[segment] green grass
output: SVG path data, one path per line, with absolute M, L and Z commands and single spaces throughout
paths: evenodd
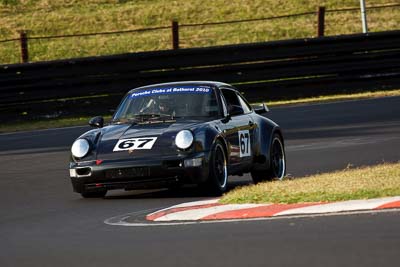
M 267 17 L 313 11 L 323 4 L 328 9 L 358 7 L 359 1 L 349 0 L 321 0 L 317 1 L 281 0 L 232 0 L 227 4 L 227 0 L 179 0 L 175 1 L 159 0 L 90 0 L 86 1 L 70 0 L 0 0 L 0 40 L 14 38 L 18 38 L 17 30 L 29 30 L 29 36 L 41 36 L 125 30 L 162 26 L 169 26 L 171 20 L 176 19 L 181 24 L 185 24 Z M 301 17 L 263 21 L 203 27 L 181 27 L 180 32 L 181 48 L 221 45 L 307 37 L 315 37 L 317 20 L 315 15 Z M 45 40 L 29 40 L 30 61 L 38 61 L 65 58 L 167 49 L 171 48 L 171 30 L 160 30 L 151 32 Z M 339 13 L 326 13 L 326 35 L 334 35 L 357 33 L 362 32 L 359 11 Z M 398 29 L 398 21 L 400 21 L 400 8 L 387 8 L 368 11 L 368 18 L 370 31 L 378 31 Z M 0 43 L 0 64 L 19 62 L 20 53 L 17 42 Z M 366 3 L 372 5 L 392 4 L 397 2 L 392 0 L 371 0 Z
M 329 202 L 362 199 L 368 199 L 400 195 L 400 163 L 386 163 L 375 166 L 351 169 L 347 169 L 340 171 L 315 175 L 303 178 L 285 180 L 261 183 L 254 185 L 246 186 L 232 190 L 223 196 L 220 202 L 226 204 L 231 203 L 295 203 L 318 202 Z

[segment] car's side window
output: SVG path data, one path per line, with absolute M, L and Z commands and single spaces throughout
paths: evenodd
M 238 96 L 241 106 L 243 109 L 245 114 L 250 113 L 252 110 L 251 106 L 248 104 L 246 100 L 244 100 L 244 99 L 239 93 Z
M 241 104 L 235 91 L 227 89 L 221 89 L 221 91 L 225 99 L 229 114 L 232 110 L 236 109 L 234 110 L 243 109 L 242 108 Z M 241 111 L 243 112 L 237 113 L 234 115 L 239 115 L 244 113 L 243 110 Z

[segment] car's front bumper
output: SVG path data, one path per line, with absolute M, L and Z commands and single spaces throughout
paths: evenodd
M 86 192 L 103 190 L 122 189 L 163 188 L 178 183 L 202 183 L 208 178 L 209 170 L 209 152 L 203 152 L 184 157 L 174 156 L 164 157 L 160 159 L 142 159 L 114 160 L 75 162 L 70 162 L 70 176 L 74 191 L 79 193 Z

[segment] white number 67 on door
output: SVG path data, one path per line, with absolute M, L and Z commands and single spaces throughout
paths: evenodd
M 250 135 L 248 130 L 243 130 L 245 131 L 240 131 L 238 132 L 239 140 L 240 153 L 240 157 L 251 156 L 251 150 Z

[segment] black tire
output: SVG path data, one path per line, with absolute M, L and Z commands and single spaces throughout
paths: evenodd
M 265 181 L 270 181 L 274 179 L 278 180 L 282 180 L 286 173 L 286 159 L 283 142 L 281 136 L 275 133 L 272 139 L 271 146 L 270 145 L 269 169 L 265 171 L 252 171 L 251 174 L 254 183 L 257 183 Z
M 212 149 L 211 159 L 209 165 L 209 176 L 204 188 L 209 195 L 218 196 L 222 195 L 226 191 L 227 187 L 228 175 L 227 158 L 226 153 L 224 147 L 220 141 L 216 141 L 216 142 Z
M 106 190 L 103 191 L 99 191 L 87 192 L 82 192 L 81 195 L 83 198 L 101 198 L 105 197 L 105 196 L 107 192 Z

